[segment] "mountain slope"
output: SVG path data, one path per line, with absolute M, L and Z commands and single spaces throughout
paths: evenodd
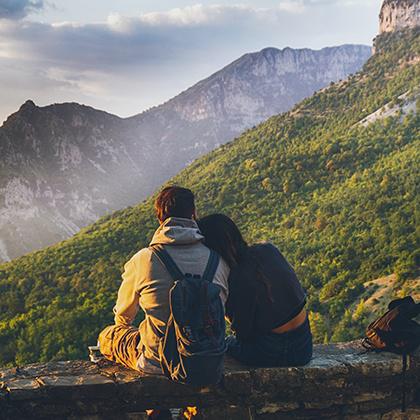
M 248 54 L 164 104 L 133 117 L 124 119 L 74 103 L 38 107 L 31 101 L 26 102 L 18 112 L 9 117 L 0 130 L 0 261 L 8 260 L 67 238 L 83 227 L 109 212 L 139 202 L 195 158 L 230 140 L 242 131 L 274 114 L 287 110 L 300 100 L 317 90 L 358 70 L 372 53 L 368 46 L 346 45 L 322 50 L 265 49 L 258 53 Z
M 397 272 L 396 289 L 417 276 L 415 220 L 420 138 L 418 113 L 399 115 L 364 126 L 357 123 L 404 93 L 414 100 L 420 81 L 420 33 L 416 30 L 382 36 L 377 41 L 377 53 L 368 61 L 362 72 L 315 94 L 287 113 L 274 117 L 193 163 L 171 181 L 192 187 L 196 191 L 200 215 L 221 210 L 233 217 L 250 241 L 269 240 L 275 243 L 293 264 L 309 294 L 308 302 L 316 339 L 339 339 L 358 334 L 345 310 L 364 296 L 364 282 Z M 38 360 L 84 357 L 87 345 L 95 342 L 98 331 L 112 319 L 112 310 L 123 264 L 133 253 L 146 244 L 157 225 L 153 215 L 153 197 L 142 204 L 114 213 L 82 231 L 69 240 L 0 267 L 0 364 L 21 363 Z

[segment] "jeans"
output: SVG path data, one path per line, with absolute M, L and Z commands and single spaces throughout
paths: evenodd
M 241 341 L 234 336 L 230 336 L 226 338 L 228 348 L 227 354 L 237 360 L 247 365 L 265 367 L 298 366 L 302 366 L 306 364 L 311 360 L 313 348 L 312 339 L 308 317 L 304 323 L 294 330 L 280 334 L 270 333 L 258 336 L 249 341 Z

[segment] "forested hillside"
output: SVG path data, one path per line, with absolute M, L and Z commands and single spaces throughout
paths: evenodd
M 396 272 L 393 295 L 411 290 L 418 273 L 416 221 L 420 152 L 420 132 L 418 91 L 420 84 L 420 39 L 418 30 L 383 35 L 377 40 L 376 52 L 361 72 L 316 94 L 287 113 L 272 118 L 226 145 L 198 160 L 171 181 L 195 190 L 201 215 L 217 211 L 230 215 L 239 225 L 250 242 L 268 240 L 278 245 L 296 269 L 309 294 L 309 307 L 317 341 L 349 339 L 358 335 L 369 314 L 363 302 L 367 292 L 362 284 Z M 0 365 L 57 359 L 85 357 L 87 345 L 94 344 L 99 330 L 112 320 L 112 310 L 124 262 L 147 242 L 157 225 L 153 215 L 153 197 L 139 205 L 104 218 L 67 241 L 0 266 Z M 375 117 L 369 124 L 358 123 L 387 104 L 402 110 L 386 118 Z M 408 112 L 407 101 L 416 104 L 417 112 Z

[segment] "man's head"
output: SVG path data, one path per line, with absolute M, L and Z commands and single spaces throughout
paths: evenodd
M 194 195 L 191 190 L 177 186 L 170 186 L 163 189 L 159 194 L 155 202 L 155 209 L 157 217 L 161 223 L 170 217 L 177 217 L 189 219 L 195 218 L 195 204 Z

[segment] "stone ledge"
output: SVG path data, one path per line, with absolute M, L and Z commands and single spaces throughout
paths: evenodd
M 282 418 L 360 418 L 364 416 L 375 416 L 370 418 L 381 418 L 400 407 L 402 384 L 401 378 L 402 360 L 400 356 L 387 353 L 360 354 L 363 350 L 358 342 L 315 346 L 313 361 L 305 367 L 293 368 L 261 368 L 251 369 L 228 360 L 224 383 L 219 387 L 198 389 L 170 382 L 165 377 L 141 376 L 135 372 L 105 361 L 95 365 L 88 361 L 68 361 L 29 365 L 25 367 L 0 370 L 0 419 L 63 418 L 142 418 L 132 416 L 149 408 L 164 408 L 196 405 L 208 412 L 229 412 L 229 418 L 233 418 L 235 409 L 243 415 L 244 409 L 252 414 L 249 418 L 273 419 Z M 406 378 L 407 386 L 407 400 L 414 409 L 420 408 L 420 403 L 417 399 L 420 393 L 420 351 L 410 357 Z M 207 418 L 224 418 L 220 416 Z

